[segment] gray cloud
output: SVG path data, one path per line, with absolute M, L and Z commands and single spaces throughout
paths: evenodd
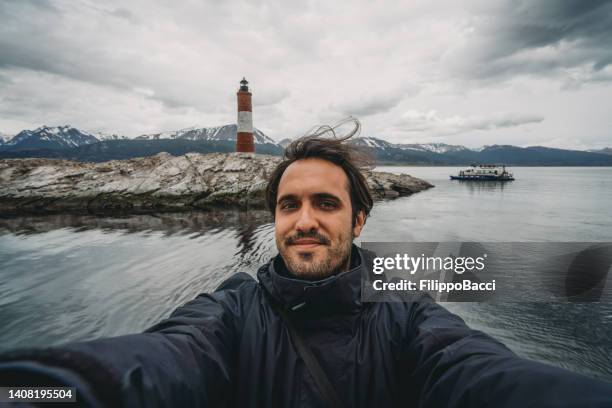
M 181 43 L 183 39 L 194 42 L 197 37 L 189 37 L 190 33 L 179 28 L 177 37 L 166 41 L 164 30 L 153 22 L 143 28 L 134 23 L 138 18 L 125 8 L 102 9 L 87 3 L 64 3 L 56 7 L 34 7 L 27 3 L 11 2 L 4 5 L 0 17 L 0 53 L 3 57 L 0 61 L 0 68 L 21 68 L 49 73 L 84 82 L 113 87 L 122 93 L 127 89 L 150 89 L 148 98 L 157 100 L 171 108 L 197 106 L 206 109 L 214 109 L 218 102 L 211 90 L 220 90 L 220 83 L 206 79 L 207 70 L 206 61 L 207 48 L 215 48 L 213 38 L 202 41 L 197 38 L 200 48 Z M 214 63 L 227 63 L 222 60 Z
M 125 8 L 121 7 L 109 11 L 109 15 L 110 14 L 118 18 L 124 19 L 130 22 L 135 24 L 139 22 L 139 19 L 129 10 Z
M 352 100 L 348 100 L 338 104 L 333 104 L 329 107 L 332 111 L 340 113 L 342 115 L 351 115 L 359 117 L 364 117 L 381 113 L 387 112 L 398 105 L 403 95 L 396 91 L 383 94 L 363 95 Z
M 290 92 L 288 89 L 278 88 L 267 88 L 260 91 L 256 92 L 256 102 L 258 106 L 265 107 L 272 105 L 275 105 L 286 99 L 290 96 Z
M 405 132 L 415 132 L 419 133 L 423 132 L 432 137 L 448 136 L 477 130 L 482 131 L 516 127 L 527 124 L 541 123 L 545 118 L 538 115 L 510 113 L 503 113 L 486 116 L 474 116 L 464 117 L 460 116 L 442 117 L 435 111 L 422 112 L 422 111 L 411 110 L 404 113 L 401 117 L 395 124 L 396 129 Z
M 410 135 L 424 138 L 451 134 L 454 143 L 482 143 L 472 135 L 484 135 L 487 144 L 567 140 L 577 144 L 601 145 L 609 134 L 609 114 L 604 107 L 612 104 L 610 88 L 612 84 L 611 2 L 551 0 L 535 2 L 494 2 L 479 0 L 436 2 L 417 0 L 406 3 L 382 0 L 374 6 L 366 0 L 293 2 L 232 0 L 169 3 L 161 0 L 141 0 L 96 2 L 92 0 L 20 1 L 0 1 L 0 131 L 13 134 L 23 128 L 69 123 L 87 130 L 134 135 L 194 126 L 210 126 L 234 122 L 238 81 L 246 75 L 253 91 L 255 125 L 277 138 L 298 136 L 316 124 L 331 124 L 350 113 L 362 120 L 363 134 L 392 139 Z M 412 117 L 401 117 L 415 107 L 424 107 Z M 519 111 L 524 115 L 498 114 Z
M 20 13 L 13 14 L 13 11 L 18 10 L 20 11 L 23 10 L 35 11 L 40 10 L 56 12 L 58 11 L 51 0 L 4 0 L 0 5 L 0 14 L 3 18 L 17 15 Z
M 585 82 L 589 82 L 590 77 L 607 68 L 612 61 L 612 48 L 609 43 L 612 36 L 612 2 L 605 0 L 584 1 L 580 0 L 544 0 L 539 2 L 525 1 L 508 1 L 484 8 L 470 18 L 467 28 L 466 40 L 449 49 L 443 59 L 453 71 L 469 78 L 483 80 L 493 80 L 501 78 L 509 78 L 521 74 L 546 76 L 553 74 L 563 76 L 571 75 L 569 70 L 579 67 L 583 67 Z

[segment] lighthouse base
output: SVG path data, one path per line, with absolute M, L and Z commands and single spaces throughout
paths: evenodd
M 242 152 L 251 153 L 255 152 L 254 139 L 252 133 L 242 132 L 237 132 L 236 152 Z

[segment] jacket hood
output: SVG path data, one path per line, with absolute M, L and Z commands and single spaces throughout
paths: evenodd
M 352 263 L 354 266 L 347 271 L 319 280 L 311 281 L 283 275 L 277 269 L 285 266 L 280 253 L 267 264 L 261 267 L 257 273 L 260 283 L 269 296 L 278 304 L 291 312 L 319 311 L 332 312 L 349 312 L 359 310 L 362 304 L 361 299 L 361 279 L 366 263 L 363 251 L 353 244 L 350 256 L 355 257 Z

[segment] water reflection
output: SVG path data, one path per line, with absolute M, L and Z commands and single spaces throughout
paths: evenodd
M 210 211 L 212 212 L 104 217 L 62 215 L 0 219 L 0 321 L 4 323 L 0 336 L 0 350 L 31 346 L 47 346 L 63 342 L 136 332 L 143 330 L 165 317 L 176 307 L 192 299 L 200 293 L 211 291 L 230 275 L 240 270 L 254 275 L 257 268 L 276 255 L 271 218 L 266 211 Z
M 202 233 L 219 228 L 236 228 L 245 230 L 245 238 L 259 226 L 273 221 L 269 212 L 264 210 L 237 211 L 215 210 L 203 212 L 168 213 L 116 216 L 105 216 L 60 214 L 56 215 L 10 217 L 4 218 L 0 217 L 0 233 L 9 232 L 20 235 L 36 234 L 66 228 L 78 233 L 89 230 L 116 231 L 124 231 L 128 233 L 134 233 L 146 231 L 161 231 L 167 236 L 178 234 Z
M 451 181 L 460 185 L 467 189 L 471 194 L 495 191 L 503 191 L 504 189 L 509 187 L 507 183 L 513 183 L 508 181 L 478 181 L 456 180 Z

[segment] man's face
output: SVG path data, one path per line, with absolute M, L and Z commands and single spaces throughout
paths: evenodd
M 278 188 L 275 216 L 275 235 L 277 247 L 289 271 L 297 277 L 313 280 L 322 278 L 347 269 L 350 261 L 350 252 L 353 238 L 359 236 L 365 221 L 364 215 L 360 213 L 353 228 L 352 223 L 352 211 L 348 179 L 342 168 L 324 160 L 312 158 L 295 161 L 289 166 L 282 175 Z

